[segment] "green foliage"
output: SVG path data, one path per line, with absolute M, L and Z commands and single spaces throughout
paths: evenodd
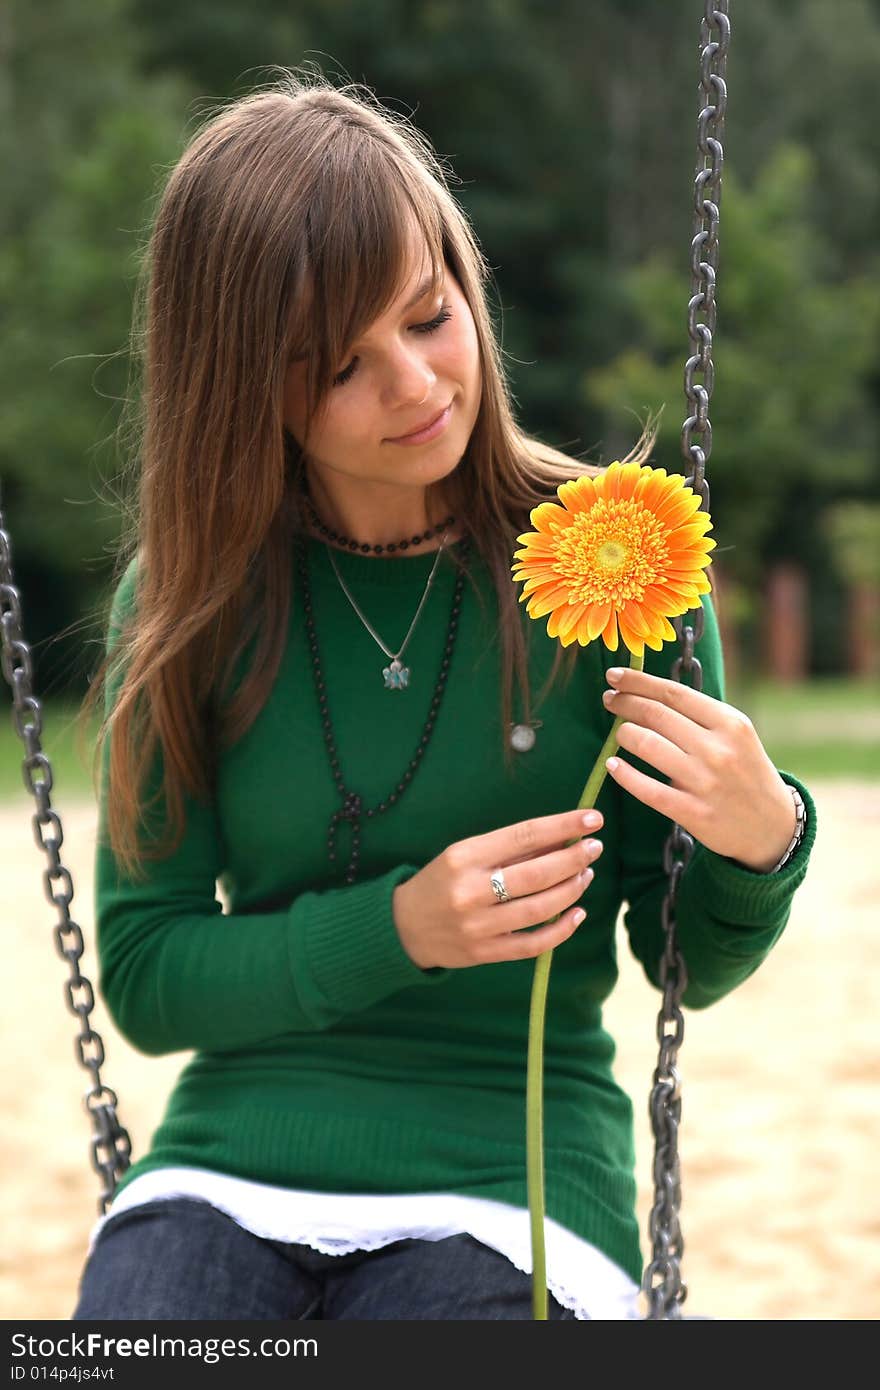
M 853 584 L 862 583 L 880 586 L 880 504 L 855 501 L 837 503 L 827 510 L 826 523 L 831 545 L 839 571 Z
M 876 469 L 877 408 L 868 388 L 880 327 L 880 256 L 874 273 L 835 283 L 827 279 L 828 245 L 807 214 L 813 171 L 809 154 L 796 146 L 779 146 L 749 192 L 729 169 L 724 176 L 715 359 L 719 382 L 709 408 L 716 440 L 709 465 L 715 533 L 731 575 L 758 589 L 762 567 L 773 558 L 789 556 L 810 562 L 802 552 L 803 533 L 784 524 L 797 498 L 807 494 L 821 500 L 833 498 L 841 487 L 869 486 Z M 658 440 L 657 459 L 673 471 L 684 470 L 679 444 L 684 416 L 681 277 L 667 255 L 658 253 L 624 277 L 641 344 L 585 375 L 584 388 L 590 399 L 621 418 L 634 407 L 666 408 Z
M 69 683 L 74 666 L 82 673 L 88 660 L 75 634 L 101 598 L 101 578 L 120 527 L 111 481 L 117 468 L 114 433 L 128 385 L 128 343 L 133 289 L 155 171 L 174 161 L 188 89 L 173 75 L 146 77 L 128 0 L 97 0 L 88 6 L 56 1 L 41 6 L 17 4 L 10 25 L 6 96 L 15 118 L 1 123 L 4 164 L 4 224 L 0 247 L 0 293 L 7 308 L 0 344 L 0 372 L 7 386 L 0 431 L 2 503 L 13 538 L 15 576 L 22 591 L 27 640 L 34 646 L 42 692 Z M 71 635 L 59 644 L 54 635 L 70 627 Z

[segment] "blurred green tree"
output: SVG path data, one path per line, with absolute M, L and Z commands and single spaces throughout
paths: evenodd
M 0 345 L 0 372 L 8 387 L 0 429 L 0 465 L 4 508 L 13 538 L 15 575 L 22 591 L 27 638 L 34 648 L 43 694 L 83 676 L 90 658 L 71 629 L 79 618 L 87 633 L 119 522 L 103 482 L 112 478 L 119 408 L 128 386 L 127 346 L 132 289 L 153 174 L 173 159 L 189 88 L 178 78 L 166 75 L 145 79 L 140 73 L 140 41 L 127 0 L 95 0 L 87 7 L 70 0 L 54 0 L 45 5 L 14 4 L 6 13 L 0 57 L 0 132 L 4 171 L 4 195 L 0 241 L 0 298 L 6 307 Z
M 815 177 L 814 159 L 800 146 L 778 146 L 748 191 L 731 169 L 725 171 L 721 210 L 721 272 L 719 276 L 717 343 L 713 352 L 719 382 L 710 406 L 714 442 L 709 471 L 716 538 L 726 574 L 752 598 L 751 619 L 760 616 L 763 572 L 779 559 L 796 561 L 811 573 L 817 586 L 828 579 L 827 567 L 835 558 L 820 524 L 823 511 L 834 497 L 870 492 L 877 478 L 878 415 L 871 382 L 880 334 L 880 254 L 861 272 L 842 278 L 832 272 L 833 251 L 819 225 L 807 215 Z M 623 423 L 635 408 L 665 408 L 656 451 L 657 461 L 673 471 L 683 471 L 679 437 L 684 416 L 681 277 L 666 253 L 657 253 L 623 275 L 637 330 L 634 345 L 583 377 L 586 395 Z

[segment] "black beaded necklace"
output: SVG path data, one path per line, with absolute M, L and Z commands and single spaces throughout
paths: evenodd
M 327 526 L 319 517 L 309 495 L 305 492 L 305 498 L 312 522 L 321 535 L 338 546 L 353 552 L 381 554 L 407 550 L 411 546 L 417 546 L 435 537 L 455 524 L 455 518 L 451 515 L 444 521 L 408 539 L 403 539 L 395 543 L 390 543 L 384 546 L 358 542 L 341 535 Z
M 336 839 L 339 822 L 346 820 L 351 823 L 351 856 L 344 875 L 347 885 L 355 881 L 360 851 L 361 819 L 382 814 L 398 801 L 410 783 L 428 746 L 447 680 L 457 633 L 470 541 L 466 536 L 461 545 L 461 565 L 456 580 L 445 647 L 432 700 L 416 751 L 398 784 L 376 807 L 365 808 L 361 796 L 347 787 L 341 768 L 328 706 L 327 694 L 321 666 L 309 582 L 306 540 L 299 537 L 295 546 L 299 578 L 302 589 L 306 628 L 324 737 L 332 775 L 343 804 L 341 809 L 331 815 L 328 830 L 328 854 L 331 865 L 336 863 Z

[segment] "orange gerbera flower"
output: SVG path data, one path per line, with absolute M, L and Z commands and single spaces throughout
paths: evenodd
M 643 657 L 645 644 L 656 651 L 677 635 L 668 620 L 700 605 L 700 595 L 712 589 L 704 572 L 716 542 L 706 535 L 712 522 L 693 489 L 686 485 L 683 477 L 643 465 L 615 461 L 598 477 L 581 476 L 556 488 L 561 504 L 544 502 L 529 513 L 536 530 L 518 537 L 525 548 L 515 551 L 514 580 L 525 581 L 519 602 L 527 602 L 527 613 L 536 619 L 550 613 L 546 632 L 567 647 L 576 640 L 584 646 L 601 634 L 607 648 L 616 652 L 619 638 L 634 656 Z

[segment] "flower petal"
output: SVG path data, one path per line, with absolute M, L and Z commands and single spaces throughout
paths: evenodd
M 690 497 L 685 496 L 671 497 L 661 506 L 656 509 L 655 514 L 662 523 L 671 530 L 685 524 L 700 508 L 700 499 L 697 494 Z
M 620 613 L 618 617 L 618 621 L 621 639 L 630 652 L 637 656 L 642 656 L 644 649 L 644 641 L 627 622 L 624 614 Z
M 665 470 L 645 469 L 637 482 L 633 497 L 650 510 L 656 514 L 658 508 L 669 490 L 669 486 Z
M 594 640 L 607 626 L 613 612 L 613 605 L 608 602 L 604 604 L 598 603 L 586 606 L 587 632 L 590 640 Z
M 553 534 L 565 517 L 564 509 L 554 503 L 546 502 L 540 504 L 530 512 L 530 520 L 535 529 L 546 534 Z
M 569 594 L 567 588 L 548 591 L 537 596 L 533 595 L 527 607 L 529 614 L 535 618 L 540 618 L 552 610 L 559 611 L 561 606 L 567 602 Z M 554 631 L 550 636 L 556 636 Z
M 557 494 L 563 504 L 569 512 L 580 512 L 588 510 L 595 505 L 598 495 L 592 478 L 586 474 L 574 480 L 560 484 L 557 489 Z
M 606 626 L 602 633 L 602 638 L 605 645 L 609 650 L 617 652 L 619 643 L 618 640 L 618 630 L 617 615 L 616 611 L 612 609 L 612 613 Z

